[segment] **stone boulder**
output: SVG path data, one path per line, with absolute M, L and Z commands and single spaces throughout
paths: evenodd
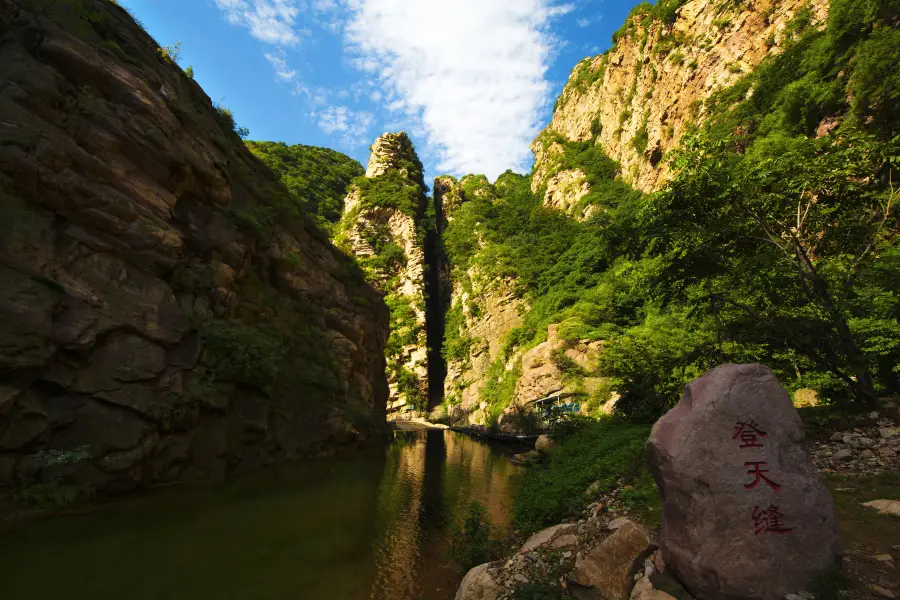
M 535 445 L 535 450 L 544 454 L 548 454 L 554 450 L 557 446 L 556 442 L 547 434 L 541 434 L 537 439 Z
M 590 553 L 577 559 L 573 573 L 572 593 L 580 600 L 625 600 L 629 598 L 633 581 L 632 574 L 642 566 L 644 559 L 650 555 L 655 548 L 652 543 L 647 532 L 640 526 L 628 520 Z
M 553 543 L 558 539 L 566 538 L 577 531 L 577 525 L 571 524 L 559 524 L 543 530 L 531 536 L 519 550 L 520 554 L 524 554 L 545 546 L 560 547 Z
M 631 594 L 630 600 L 675 600 L 673 596 L 661 590 L 655 589 L 649 577 L 643 576 L 636 582 Z
M 687 385 L 680 402 L 654 425 L 648 444 L 650 466 L 663 499 L 661 550 L 665 561 L 693 596 L 702 600 L 742 598 L 777 600 L 787 593 L 807 588 L 822 571 L 841 564 L 842 545 L 831 499 L 807 451 L 802 424 L 790 398 L 769 368 L 759 364 L 742 365 L 726 364 L 711 371 Z
M 456 593 L 455 600 L 496 600 L 500 591 L 500 586 L 493 578 L 487 569 L 491 563 L 485 563 L 471 569 L 465 576 Z

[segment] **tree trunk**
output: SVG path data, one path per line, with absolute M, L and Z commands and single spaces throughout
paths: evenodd
M 856 341 L 843 314 L 833 301 L 826 281 L 820 276 L 799 240 L 794 236 L 794 249 L 801 267 L 801 279 L 805 277 L 810 285 L 802 287 L 812 301 L 820 304 L 828 315 L 839 336 L 839 350 L 846 360 L 854 377 L 851 387 L 856 397 L 874 409 L 877 405 L 877 397 L 875 393 L 873 380 L 864 355 Z

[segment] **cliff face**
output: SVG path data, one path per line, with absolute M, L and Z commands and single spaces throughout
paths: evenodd
M 443 393 L 445 401 L 452 407 L 451 417 L 455 425 L 485 425 L 487 416 L 481 396 L 491 365 L 501 357 L 506 334 L 521 324 L 520 312 L 524 305 L 514 292 L 514 280 L 488 275 L 475 264 L 463 269 L 444 260 L 441 264 L 445 337 L 446 374 Z M 459 181 L 449 176 L 435 178 L 434 193 L 436 204 L 442 208 L 442 220 L 439 231 L 443 234 L 454 221 L 454 213 L 467 201 L 476 199 L 492 202 L 499 200 L 485 177 L 469 175 Z M 479 239 L 478 244 L 483 248 L 483 242 Z
M 384 296 L 391 311 L 391 334 L 386 353 L 390 391 L 389 413 L 394 417 L 408 410 L 428 408 L 428 352 L 426 318 L 426 239 L 428 230 L 433 229 L 434 215 L 427 202 L 421 164 L 407 135 L 401 132 L 383 134 L 373 144 L 365 177 L 356 179 L 345 201 L 343 217 L 338 226 L 336 241 L 349 253 L 357 257 L 368 278 Z
M 584 60 L 576 66 L 556 105 L 551 123 L 531 144 L 536 159 L 529 184 L 534 200 L 518 197 L 514 202 L 534 202 L 581 222 L 599 216 L 585 227 L 601 227 L 608 210 L 629 200 L 640 202 L 640 193 L 659 189 L 670 175 L 664 156 L 692 128 L 707 118 L 705 101 L 757 68 L 768 55 L 778 53 L 806 28 L 824 26 L 828 2 L 824 0 L 776 0 L 748 3 L 725 3 L 712 0 L 677 1 L 637 7 L 617 34 L 614 47 L 602 55 Z M 522 208 L 517 216 L 500 216 L 502 203 L 512 201 L 496 197 L 501 187 L 468 175 L 458 182 L 447 177 L 435 181 L 435 193 L 443 196 L 443 206 L 457 209 L 476 196 L 489 199 L 496 210 L 474 211 L 481 216 L 466 225 L 471 231 L 463 267 L 451 264 L 445 269 L 452 293 L 447 300 L 445 348 L 448 362 L 444 393 L 451 422 L 476 424 L 498 423 L 501 429 L 516 428 L 514 407 L 558 392 L 574 394 L 593 411 L 609 412 L 618 397 L 598 370 L 603 342 L 576 337 L 570 325 L 564 339 L 560 323 L 546 323 L 547 313 L 567 307 L 560 298 L 552 309 L 532 295 L 517 293 L 515 277 L 487 276 L 492 262 L 509 259 L 505 240 L 494 237 L 486 244 L 480 221 L 494 219 L 494 224 L 521 218 L 531 209 Z M 510 228 L 505 235 L 532 235 Z M 448 217 L 450 232 L 454 235 L 452 210 Z
M 795 29 L 824 23 L 829 2 L 822 0 L 765 0 L 746 3 L 724 3 L 713 0 L 690 0 L 679 9 L 673 23 L 667 25 L 659 19 L 648 17 L 650 9 L 632 13 L 611 50 L 599 56 L 584 59 L 574 69 L 556 105 L 551 123 L 531 145 L 535 155 L 532 188 L 535 193 L 547 184 L 545 203 L 556 206 L 573 204 L 581 188 L 572 182 L 578 178 L 573 172 L 561 173 L 554 161 L 563 151 L 552 139 L 555 133 L 572 142 L 592 141 L 621 166 L 621 177 L 640 191 L 658 190 L 669 175 L 664 153 L 674 148 L 689 126 L 704 120 L 703 101 L 755 69 L 768 54 L 779 52 L 784 40 Z
M 117 491 L 145 483 L 211 478 L 295 456 L 319 452 L 364 436 L 368 426 L 383 420 L 387 394 L 383 353 L 388 335 L 388 313 L 381 298 L 300 209 L 280 183 L 243 145 L 227 112 L 217 111 L 198 85 L 159 53 L 155 42 L 116 4 L 99 0 L 47 3 L 32 11 L 11 0 L 0 0 L 0 202 L 4 216 L 0 234 L 0 484 L 88 484 L 98 491 Z

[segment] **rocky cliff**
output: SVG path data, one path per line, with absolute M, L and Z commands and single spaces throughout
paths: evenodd
M 535 161 L 530 181 L 531 198 L 518 197 L 515 202 L 545 207 L 558 216 L 534 216 L 530 208 L 507 210 L 495 186 L 470 175 L 457 182 L 446 178 L 435 182 L 435 194 L 443 193 L 445 206 L 462 207 L 476 195 L 495 204 L 492 209 L 461 212 L 479 216 L 456 230 L 451 217 L 448 235 L 462 235 L 458 229 L 471 229 L 463 267 L 451 264 L 453 294 L 448 302 L 445 347 L 449 365 L 444 391 L 452 420 L 482 425 L 499 420 L 501 427 L 511 407 L 559 392 L 576 394 L 592 411 L 609 412 L 618 397 L 598 368 L 603 346 L 592 329 L 578 324 L 596 317 L 581 314 L 577 290 L 609 264 L 586 249 L 572 252 L 573 260 L 586 260 L 580 275 L 566 282 L 552 280 L 570 269 L 541 262 L 540 253 L 521 250 L 531 243 L 558 243 L 546 232 L 551 228 L 572 229 L 568 244 L 606 244 L 609 239 L 598 233 L 594 242 L 577 241 L 575 235 L 595 236 L 621 206 L 643 204 L 642 193 L 660 189 L 670 176 L 665 154 L 676 147 L 683 136 L 703 124 L 715 96 L 755 70 L 767 56 L 779 54 L 812 28 L 824 28 L 829 4 L 824 0 L 776 0 L 747 3 L 721 2 L 713 0 L 664 0 L 637 6 L 614 37 L 613 47 L 602 55 L 585 59 L 576 65 L 554 109 L 551 123 L 532 143 Z M 534 281 L 559 295 L 545 299 L 522 287 L 515 275 L 498 278 L 496 264 L 514 260 L 511 272 L 526 270 Z M 573 229 L 559 221 L 559 215 L 581 222 Z M 522 238 L 516 240 L 486 233 L 509 227 L 503 235 Z M 535 229 L 524 232 L 524 219 L 531 219 Z M 556 249 L 563 256 L 567 248 Z
M 78 490 L 117 491 L 142 484 L 211 478 L 356 441 L 383 418 L 387 396 L 383 353 L 388 335 L 388 313 L 382 300 L 348 258 L 335 249 L 269 170 L 247 150 L 235 132 L 230 113 L 214 106 L 198 85 L 161 53 L 153 40 L 115 3 L 99 0 L 41 3 L 0 0 L 0 201 L 4 215 L 0 229 L 0 484 L 32 489 L 76 485 Z
M 827 14 L 827 0 L 763 0 L 746 3 L 711 0 L 690 0 L 666 18 L 647 3 L 636 7 L 615 37 L 614 47 L 599 56 L 586 58 L 576 65 L 556 105 L 551 122 L 531 145 L 535 155 L 532 188 L 536 193 L 546 185 L 545 204 L 567 209 L 587 193 L 585 176 L 558 164 L 564 149 L 557 140 L 598 144 L 609 157 L 620 163 L 619 176 L 637 189 L 648 192 L 659 188 L 670 174 L 664 155 L 675 147 L 685 132 L 705 119 L 704 101 L 755 69 L 766 56 L 780 51 L 785 42 L 806 27 L 823 25 Z
M 434 230 L 434 213 L 427 201 L 421 163 L 408 136 L 401 132 L 383 134 L 373 144 L 365 176 L 355 179 L 344 204 L 344 213 L 337 229 L 336 241 L 347 253 L 356 257 L 368 278 L 384 296 L 391 312 L 391 333 L 386 352 L 390 390 L 389 412 L 394 416 L 407 410 L 428 408 L 428 352 L 426 318 L 426 240 L 429 230 Z

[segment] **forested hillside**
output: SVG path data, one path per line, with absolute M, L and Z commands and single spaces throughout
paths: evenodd
M 289 146 L 282 142 L 247 141 L 246 144 L 253 154 L 278 175 L 287 190 L 298 203 L 308 214 L 316 216 L 320 225 L 330 232 L 334 224 L 340 220 L 343 210 L 343 202 L 351 180 L 364 174 L 365 170 L 358 162 L 345 155 L 330 149 L 301 145 Z
M 509 406 L 535 399 L 522 396 L 523 367 L 551 371 L 561 387 L 578 395 L 597 411 L 615 391 L 621 394 L 617 409 L 637 419 L 653 420 L 676 401 L 683 385 L 719 362 L 764 362 L 793 390 L 809 388 L 821 401 L 871 403 L 877 394 L 897 390 L 900 371 L 900 261 L 896 183 L 900 161 L 900 72 L 896 67 L 900 51 L 900 2 L 871 0 L 861 3 L 833 0 L 820 27 L 814 26 L 802 6 L 779 34 L 779 47 L 755 69 L 702 100 L 678 145 L 664 157 L 671 176 L 657 192 L 641 193 L 624 184 L 622 167 L 606 155 L 600 135 L 578 142 L 549 130 L 534 142 L 543 174 L 582 171 L 587 185 L 578 184 L 561 207 L 547 192 L 547 176 L 538 187 L 531 178 L 506 173 L 479 194 L 462 186 L 463 200 L 442 238 L 455 284 L 466 289 L 473 273 L 496 286 L 512 287 L 522 322 L 509 332 L 479 383 L 460 378 L 450 384 L 445 409 L 458 418 L 485 402 L 484 424 L 495 423 Z M 458 293 L 448 314 L 445 357 L 462 363 L 481 355 L 486 341 L 470 336 L 471 327 L 482 318 L 477 295 Z M 677 25 L 677 18 L 646 20 L 647 8 L 638 6 L 617 43 L 653 27 Z M 596 365 L 573 360 L 572 345 L 603 342 Z M 550 324 L 555 324 L 547 360 L 535 367 L 526 351 L 546 342 Z M 480 389 L 461 411 L 455 407 L 475 382 Z

